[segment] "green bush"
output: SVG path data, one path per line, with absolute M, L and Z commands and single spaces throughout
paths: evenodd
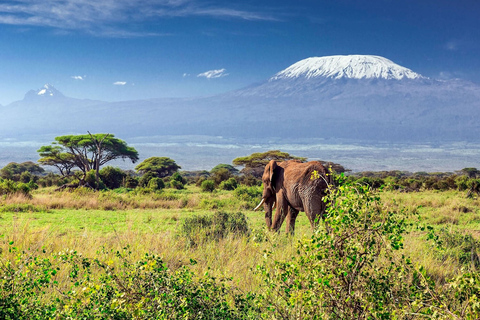
M 246 208 L 249 209 L 253 209 L 261 200 L 263 188 L 259 186 L 252 186 L 248 187 L 248 186 L 241 185 L 235 189 L 234 194 L 236 197 L 246 202 Z
M 246 217 L 242 212 L 233 213 L 217 212 L 211 215 L 201 215 L 192 217 L 185 219 L 181 226 L 180 234 L 187 238 L 189 245 L 196 245 L 205 241 L 212 240 L 219 240 L 226 237 L 229 233 L 235 236 L 249 235 L 250 231 Z
M 238 184 L 237 180 L 234 178 L 232 177 L 227 180 L 220 183 L 219 188 L 223 190 L 233 190 L 237 188 Z
M 155 178 L 159 178 L 158 177 L 155 173 L 156 172 L 148 171 L 140 177 L 139 182 L 139 186 L 142 187 L 148 187 L 148 183 L 149 183 L 151 179 Z
M 263 318 L 275 318 L 278 313 L 285 319 L 392 319 L 407 314 L 428 315 L 442 307 L 442 302 L 436 300 L 435 286 L 422 268 L 416 269 L 409 259 L 398 253 L 403 247 L 403 235 L 407 227 L 405 220 L 407 214 L 403 212 L 388 211 L 381 205 L 379 197 L 367 186 L 354 183 L 348 183 L 340 176 L 336 187 L 327 195 L 326 231 L 320 229 L 310 238 L 299 241 L 296 254 L 283 260 L 272 261 L 268 258 L 263 265 L 257 268 L 264 282 L 259 298 L 264 307 Z
M 64 177 L 60 175 L 51 172 L 46 175 L 41 177 L 37 180 L 37 183 L 42 187 L 61 186 L 70 182 L 71 182 L 72 178 L 70 177 Z
M 101 178 L 99 176 L 98 184 L 97 181 L 96 176 L 96 172 L 95 170 L 91 170 L 86 174 L 85 178 L 85 182 L 86 182 L 88 187 L 91 187 L 98 190 L 102 190 L 106 189 L 106 187 Z
M 162 190 L 164 187 L 165 189 L 165 184 L 163 180 L 157 177 L 150 179 L 150 181 L 148 183 L 148 188 L 155 191 Z
M 241 183 L 247 186 L 261 186 L 262 182 L 261 179 L 257 179 L 255 176 L 251 175 L 246 175 L 241 179 Z
M 218 168 L 214 171 L 212 171 L 211 179 L 214 180 L 216 185 L 218 185 L 224 181 L 225 181 L 231 178 L 232 177 L 232 173 L 228 169 L 224 167 L 219 167 L 221 168 Z
M 169 185 L 170 183 L 170 187 L 175 189 L 180 190 L 184 189 L 184 184 L 181 182 L 177 180 L 172 180 L 174 179 L 170 180 Z
M 187 182 L 185 178 L 183 177 L 182 176 L 180 173 L 176 172 L 170 177 L 170 181 L 177 181 L 183 184 L 185 184 Z
M 119 168 L 117 168 L 110 166 L 106 166 L 99 171 L 100 178 L 108 189 L 114 189 L 122 187 L 126 174 L 124 171 Z
M 180 190 L 184 189 L 184 184 L 186 183 L 186 179 L 185 179 L 177 172 L 175 172 L 170 178 L 169 185 L 170 183 L 170 187 L 175 189 Z
M 190 266 L 183 266 L 175 270 L 169 269 L 160 257 L 148 254 L 138 261 L 130 261 L 129 252 L 115 252 L 120 263 L 117 269 L 111 266 L 112 261 L 104 261 L 85 257 L 72 250 L 49 255 L 44 248 L 41 252 L 18 253 L 18 259 L 11 263 L 0 264 L 0 319 L 158 319 L 255 319 L 247 315 L 256 313 L 252 303 L 252 298 L 234 289 L 226 278 L 216 278 L 205 275 L 198 277 L 190 270 Z M 18 251 L 11 242 L 9 251 L 14 252 Z M 64 278 L 64 283 L 59 285 L 60 278 Z M 66 276 L 58 276 L 62 271 Z M 197 263 L 191 259 L 191 265 Z
M 215 188 L 215 182 L 212 180 L 206 179 L 208 180 L 204 180 L 201 184 L 201 190 L 204 192 L 213 192 L 213 191 Z
M 11 180 L 7 179 L 7 180 L 0 179 L 0 195 L 6 195 L 10 194 L 21 193 L 25 195 L 30 196 L 31 189 L 32 190 L 37 189 L 38 185 L 32 181 L 28 182 L 30 183 L 15 182 Z
M 137 178 L 133 176 L 129 175 L 128 174 L 125 178 L 124 186 L 125 188 L 129 188 L 133 189 L 137 187 L 139 184 L 139 182 Z

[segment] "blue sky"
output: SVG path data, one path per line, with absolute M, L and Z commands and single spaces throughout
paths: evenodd
M 480 83 L 480 1 L 474 0 L 368 0 L 344 1 L 300 0 L 212 1 L 194 0 L 1 0 L 0 5 L 0 104 L 4 105 L 22 99 L 27 90 L 39 88 L 49 82 L 67 96 L 110 101 L 162 97 L 205 96 L 233 90 L 267 79 L 275 73 L 304 58 L 340 54 L 370 54 L 383 56 L 428 77 L 444 79 L 460 78 Z

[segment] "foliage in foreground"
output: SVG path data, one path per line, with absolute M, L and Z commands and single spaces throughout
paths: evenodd
M 479 294 L 480 278 L 477 273 L 466 273 L 452 280 L 443 288 L 433 282 L 429 277 L 424 268 L 415 266 L 410 260 L 401 253 L 403 246 L 403 236 L 408 228 L 406 213 L 388 210 L 381 205 L 379 197 L 374 194 L 368 186 L 355 186 L 340 179 L 338 187 L 330 193 L 326 200 L 329 204 L 325 221 L 327 232 L 318 231 L 309 239 L 301 240 L 297 246 L 297 254 L 285 261 L 266 262 L 257 269 L 264 282 L 259 298 L 268 311 L 263 314 L 274 313 L 278 319 L 375 319 L 456 318 L 476 319 L 480 314 Z M 435 234 L 429 233 L 433 239 Z
M 408 259 L 403 252 L 403 238 L 408 229 L 419 227 L 406 222 L 414 219 L 406 212 L 393 210 L 383 206 L 378 197 L 369 187 L 351 183 L 340 179 L 327 200 L 329 206 L 325 222 L 330 232 L 319 229 L 311 237 L 298 241 L 296 253 L 284 259 L 274 259 L 275 240 L 269 240 L 273 248 L 265 253 L 266 259 L 256 269 L 256 275 L 262 284 L 248 292 L 241 292 L 227 279 L 195 274 L 188 265 L 169 270 L 160 257 L 148 254 L 138 261 L 130 260 L 128 249 L 124 252 L 117 252 L 113 260 L 100 250 L 96 257 L 90 258 L 69 250 L 58 253 L 22 251 L 10 244 L 8 252 L 0 253 L 0 318 L 11 319 L 77 318 L 92 319 L 348 319 L 478 319 L 480 315 L 480 276 L 474 263 L 470 264 L 478 242 L 468 237 L 457 235 L 436 237 L 433 233 L 427 233 L 440 245 L 439 253 L 464 261 L 464 272 L 444 284 L 434 282 L 424 269 Z M 248 225 L 243 215 L 219 212 L 212 215 L 194 218 L 185 223 L 179 236 L 192 237 L 193 244 L 220 239 L 229 234 L 248 234 Z M 248 198 L 256 194 L 257 187 L 236 188 L 235 194 Z M 462 248 L 454 252 L 449 249 L 459 244 Z
M 252 309 L 251 296 L 245 296 L 228 285 L 229 279 L 223 278 L 217 279 L 206 274 L 198 278 L 186 265 L 174 271 L 167 268 L 161 258 L 147 254 L 140 261 L 130 262 L 128 249 L 123 252 L 117 252 L 118 266 L 114 266 L 113 260 L 105 261 L 83 257 L 73 250 L 52 254 L 25 252 L 19 252 L 15 261 L 3 261 L 0 265 L 0 319 L 45 319 L 49 318 L 72 319 L 230 319 L 245 319 Z M 68 270 L 68 275 L 62 280 L 59 270 Z M 11 246 L 9 251 L 17 251 L 15 247 Z M 191 259 L 192 264 L 197 263 Z

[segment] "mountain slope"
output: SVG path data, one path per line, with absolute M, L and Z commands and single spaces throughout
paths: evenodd
M 160 99 L 114 102 L 109 103 L 98 101 L 71 99 L 54 91 L 52 96 L 49 92 L 50 87 L 27 93 L 25 99 L 0 108 L 3 115 L 0 119 L 0 138 L 23 132 L 27 134 L 47 134 L 57 135 L 69 133 L 110 132 L 122 137 L 165 135 L 211 135 L 264 140 L 270 137 L 291 138 L 318 138 L 331 139 L 340 138 L 390 142 L 413 141 L 480 141 L 480 126 L 476 123 L 480 116 L 480 86 L 461 80 L 441 81 L 430 79 L 381 57 L 355 55 L 311 58 L 300 61 L 281 71 L 262 83 L 213 97 L 190 99 Z
M 424 77 L 383 57 L 367 55 L 352 55 L 344 56 L 336 55 L 338 56 L 318 57 L 308 58 L 300 61 L 273 76 L 270 81 L 282 79 L 303 78 L 309 79 L 316 78 L 326 78 L 339 79 L 343 78 L 352 79 L 384 79 L 388 80 L 393 79 L 397 80 L 408 79 L 419 79 Z

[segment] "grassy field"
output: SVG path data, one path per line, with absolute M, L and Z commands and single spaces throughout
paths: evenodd
M 197 215 L 205 215 L 218 210 L 228 212 L 243 212 L 248 220 L 249 228 L 262 232 L 264 228 L 263 212 L 252 212 L 253 203 L 237 199 L 233 192 L 221 191 L 210 193 L 203 193 L 196 186 L 189 186 L 184 190 L 169 189 L 158 194 L 152 193 L 142 194 L 85 191 L 79 192 L 56 192 L 48 188 L 36 190 L 31 198 L 20 195 L 9 196 L 0 202 L 0 234 L 4 238 L 3 245 L 11 240 L 23 248 L 47 246 L 53 249 L 72 248 L 87 255 L 94 255 L 99 244 L 114 249 L 123 247 L 127 244 L 134 246 L 140 255 L 146 252 L 152 252 L 164 256 L 192 257 L 205 262 L 198 267 L 209 267 L 221 273 L 233 271 L 232 276 L 240 275 L 235 265 L 235 260 L 249 260 L 249 267 L 254 267 L 258 257 L 266 247 L 256 246 L 246 243 L 246 239 L 234 240 L 236 246 L 246 246 L 242 249 L 232 249 L 231 239 L 210 250 L 223 255 L 222 260 L 233 250 L 231 265 L 218 264 L 217 256 L 199 257 L 209 252 L 203 249 L 188 249 L 179 234 L 182 222 L 187 218 Z M 418 213 L 422 223 L 430 225 L 436 228 L 473 234 L 477 238 L 480 234 L 480 200 L 466 198 L 464 192 L 450 191 L 427 191 L 415 193 L 402 193 L 383 190 L 381 197 L 386 207 L 399 208 Z M 426 262 L 430 254 L 423 238 L 424 233 L 412 231 L 407 240 L 407 251 Z M 296 234 L 293 240 L 282 233 L 270 237 L 282 239 L 285 246 L 293 245 L 296 239 L 310 236 L 312 232 L 306 217 L 302 212 L 297 220 Z M 438 266 L 437 261 L 429 261 L 426 266 L 434 271 Z M 449 275 L 456 273 L 456 268 L 452 265 L 452 270 L 442 270 Z M 243 251 L 248 251 L 244 257 L 237 254 Z
M 0 248 L 2 261 L 14 260 L 20 251 L 24 256 L 74 251 L 85 257 L 95 257 L 118 267 L 122 262 L 116 253 L 128 250 L 132 259 L 141 259 L 147 253 L 161 256 L 167 267 L 174 270 L 188 264 L 196 274 L 207 274 L 219 277 L 224 276 L 232 278 L 232 284 L 243 292 L 255 291 L 262 280 L 252 271 L 265 260 L 266 252 L 270 252 L 269 260 L 288 260 L 297 250 L 296 245 L 300 239 L 308 238 L 313 234 L 305 214 L 301 212 L 297 220 L 295 237 L 288 236 L 283 233 L 275 234 L 265 230 L 263 212 L 253 212 L 252 208 L 259 199 L 246 198 L 242 199 L 233 191 L 202 192 L 196 186 L 188 186 L 183 190 L 166 189 L 158 193 L 137 193 L 125 190 L 95 192 L 87 190 L 71 192 L 56 192 L 49 188 L 44 188 L 34 191 L 31 197 L 18 194 L 4 197 L 0 201 Z M 431 225 L 439 234 L 443 230 L 460 235 L 471 234 L 475 240 L 480 236 L 480 200 L 466 197 L 465 192 L 449 191 L 442 192 L 432 191 L 405 193 L 383 190 L 380 194 L 384 209 L 401 210 L 417 214 L 415 220 L 419 219 L 421 225 Z M 427 231 L 413 226 L 406 237 L 404 254 L 410 256 L 415 265 L 423 265 L 432 279 L 441 284 L 456 275 L 467 266 L 472 267 L 472 263 L 460 263 L 456 254 L 445 251 L 439 254 L 432 241 L 426 241 Z M 182 226 L 189 218 L 211 214 L 218 211 L 230 213 L 241 212 L 246 216 L 251 231 L 249 235 L 236 236 L 231 234 L 217 241 L 202 241 L 193 246 L 182 232 Z M 68 272 L 60 269 L 56 281 L 67 281 Z M 192 259 L 197 262 L 192 265 Z

